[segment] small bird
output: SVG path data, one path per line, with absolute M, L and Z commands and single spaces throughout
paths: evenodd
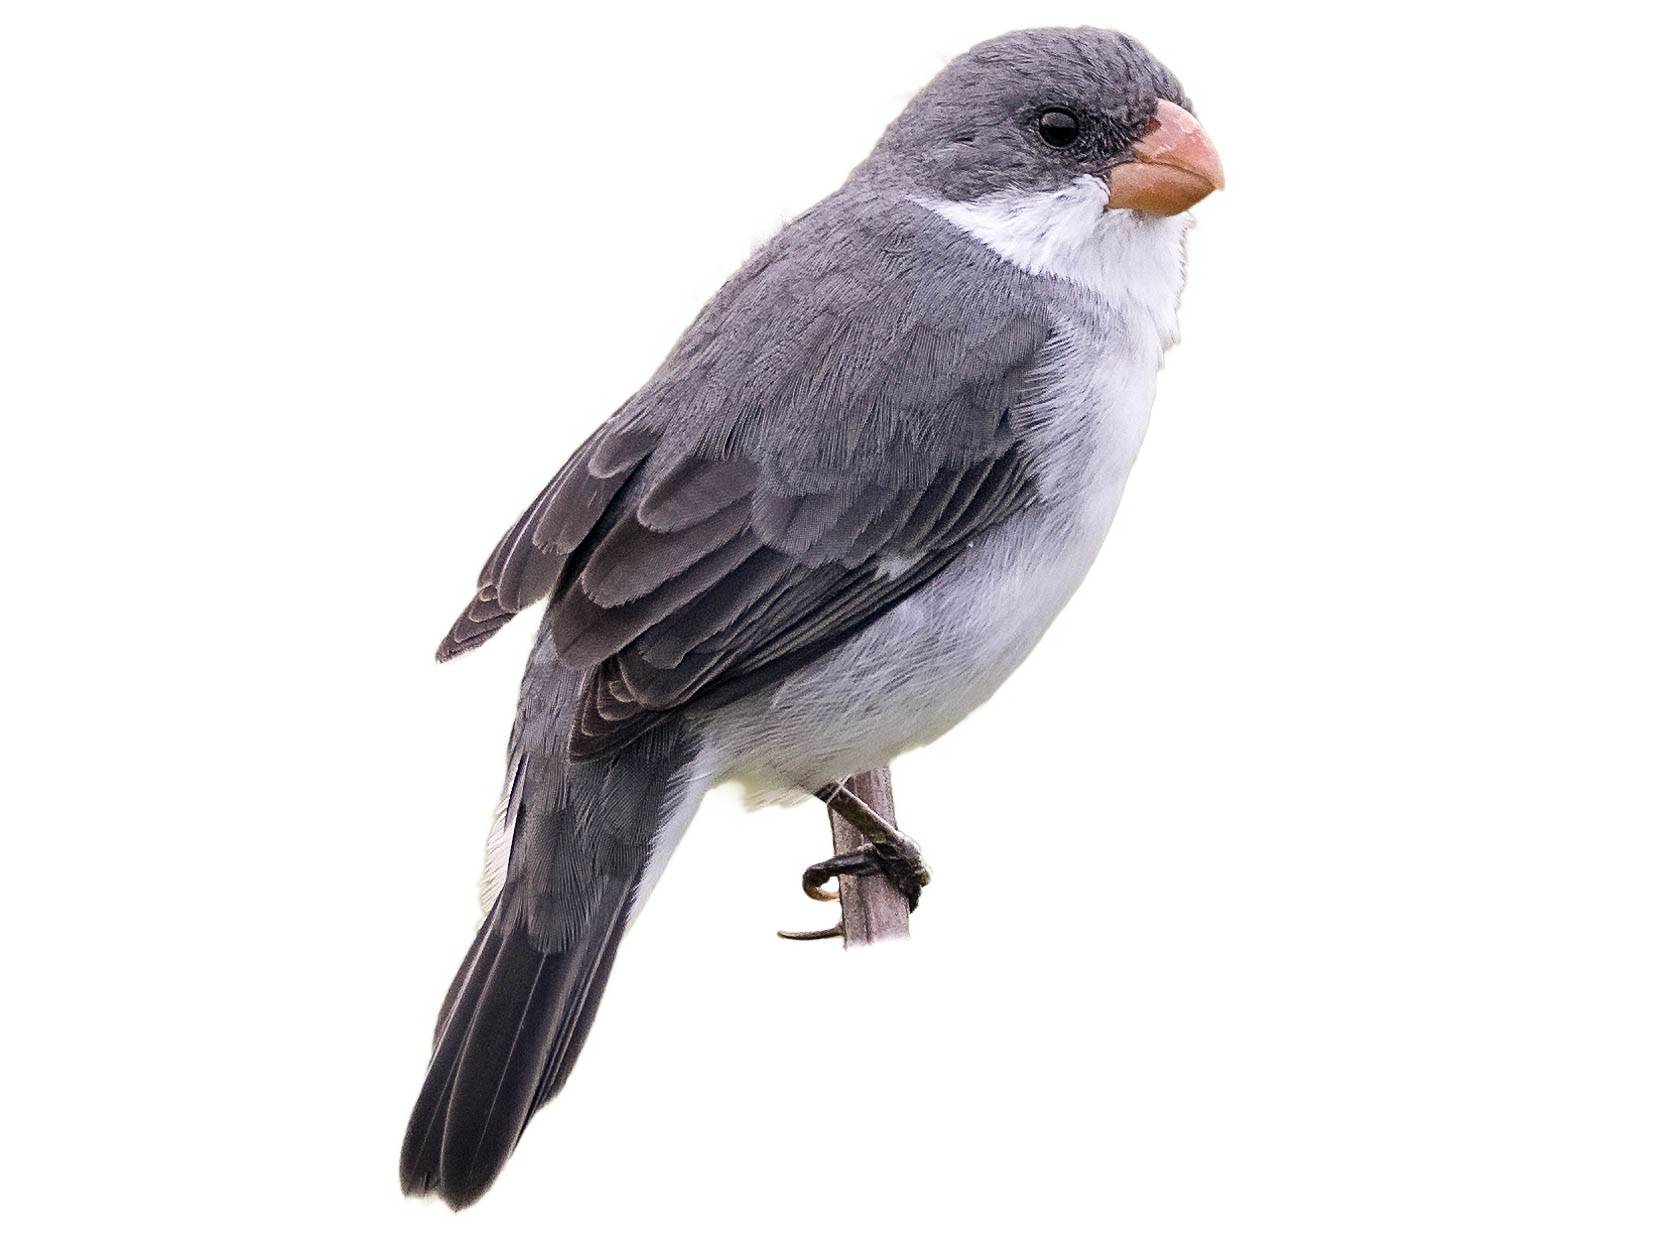
M 1176 336 L 1189 208 L 1223 184 L 1220 161 L 1176 78 L 1132 37 L 1084 28 L 1013 31 L 953 59 L 906 107 L 838 190 L 787 225 L 721 287 L 646 384 L 583 443 L 501 539 L 437 656 L 444 661 L 485 642 L 518 610 L 548 599 L 523 680 L 483 888 L 486 916 L 442 1004 L 425 1082 L 410 1119 L 400 1164 L 403 1189 L 461 1207 L 478 1199 L 500 1172 L 533 1114 L 563 1088 L 593 1021 L 622 936 L 643 906 L 707 789 L 733 779 L 763 802 L 818 795 L 868 834 L 862 851 L 811 867 L 805 878 L 883 871 L 914 904 L 926 877 L 916 848 L 840 785 L 944 734 L 1006 681 L 1076 589 L 1103 543 L 1147 425 L 1159 363 Z

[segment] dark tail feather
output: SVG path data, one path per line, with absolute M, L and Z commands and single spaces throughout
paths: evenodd
M 640 882 L 659 850 L 670 850 L 692 812 L 689 766 L 698 756 L 698 742 L 680 720 L 658 726 L 605 759 L 573 761 L 564 750 L 588 677 L 561 662 L 546 618 L 523 681 L 521 713 L 512 736 L 504 831 L 510 836 L 498 897 L 447 993 L 435 1034 L 433 1055 L 405 1136 L 399 1173 L 407 1194 L 437 1194 L 454 1208 L 472 1204 L 493 1183 L 535 1111 L 558 1092 L 571 1072 L 591 1026 Z
M 624 928 L 632 883 L 612 881 L 576 935 L 555 948 L 536 940 L 501 897 L 484 923 L 446 998 L 436 1035 L 433 1057 L 408 1127 L 401 1158 L 401 1181 L 407 1194 L 436 1193 L 454 1209 L 471 1204 L 488 1189 L 514 1149 L 532 1114 L 560 1090 L 572 1068 L 590 1028 Z
M 401 1181 L 406 1194 L 420 1194 L 432 1191 L 439 1184 L 439 1158 L 446 1115 L 463 1043 L 490 969 L 502 944 L 502 933 L 493 928 L 498 909 L 494 907 L 481 926 L 448 991 L 437 1020 L 428 1074 L 409 1121 L 401 1158 Z

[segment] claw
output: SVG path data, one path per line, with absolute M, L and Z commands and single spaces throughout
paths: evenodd
M 856 848 L 811 865 L 803 871 L 801 884 L 805 895 L 819 902 L 838 901 L 839 894 L 828 887 L 835 877 L 884 875 L 904 898 L 911 913 L 918 905 L 922 890 L 931 878 L 917 847 L 843 783 L 834 783 L 814 792 L 828 807 L 865 835 L 865 840 Z M 778 936 L 790 940 L 815 940 L 844 936 L 842 923 L 824 930 L 802 932 L 778 931 Z
M 823 930 L 807 931 L 778 931 L 777 936 L 784 939 L 796 941 L 808 941 L 842 937 L 844 932 L 842 922 Z
M 839 896 L 824 887 L 836 876 L 860 877 L 885 875 L 907 899 L 910 911 L 917 907 L 921 891 L 929 881 L 929 874 L 911 843 L 906 853 L 895 843 L 864 842 L 861 846 L 810 866 L 802 875 L 802 887 L 808 896 L 819 901 L 835 901 Z
M 802 887 L 808 896 L 819 901 L 836 901 L 839 893 L 824 888 L 836 877 L 842 875 L 859 876 L 876 875 L 880 870 L 876 850 L 872 844 L 864 843 L 861 847 L 816 863 L 805 869 L 802 878 Z

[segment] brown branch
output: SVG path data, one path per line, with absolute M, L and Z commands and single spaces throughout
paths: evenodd
M 881 874 L 860 877 L 844 876 L 839 877 L 839 900 L 843 918 L 842 928 L 845 947 L 859 946 L 890 939 L 906 939 L 909 935 L 909 906 L 903 895 Z M 844 784 L 895 829 L 897 825 L 890 772 L 887 767 L 856 775 Z M 855 851 L 865 842 L 864 835 L 830 808 L 829 813 L 835 855 Z

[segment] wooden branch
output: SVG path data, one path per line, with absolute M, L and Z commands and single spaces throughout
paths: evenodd
M 884 876 L 878 874 L 864 877 L 840 876 L 839 881 L 839 901 L 842 913 L 843 940 L 846 947 L 867 945 L 877 941 L 909 938 L 909 908 L 906 899 Z M 887 767 L 857 775 L 846 782 L 846 787 L 895 828 L 897 824 L 890 771 Z M 839 854 L 856 850 L 866 840 L 856 828 L 829 808 L 834 853 Z

